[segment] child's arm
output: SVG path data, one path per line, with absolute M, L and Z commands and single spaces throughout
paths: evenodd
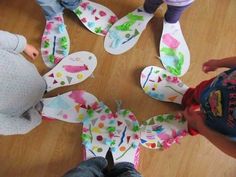
M 19 53 L 23 52 L 25 50 L 27 43 L 27 42 L 24 36 L 19 35 L 10 33 L 5 31 L 0 31 L 0 48 L 7 50 L 12 51 Z
M 13 51 L 17 53 L 25 52 L 27 55 L 33 59 L 34 59 L 38 56 L 39 52 L 31 45 L 27 44 L 27 42 L 24 36 L 19 35 L 10 33 L 5 31 L 1 31 L 0 29 L 0 48 L 3 49 L 10 51 Z
M 212 130 L 205 126 L 201 126 L 203 127 L 199 127 L 198 132 L 199 130 L 199 133 L 206 137 L 209 141 L 222 151 L 228 155 L 234 158 L 236 158 L 236 142 L 232 140 L 231 140 L 227 137 L 217 132 Z
M 206 73 L 210 71 L 214 71 L 218 69 L 219 68 L 223 67 L 228 68 L 232 68 L 236 67 L 236 56 L 232 56 L 234 57 L 229 57 L 221 59 L 215 60 L 217 59 L 213 59 L 208 61 L 203 64 L 203 71 Z
M 231 140 L 227 137 L 217 132 L 212 130 L 205 125 L 204 121 L 204 117 L 202 113 L 194 111 L 188 108 L 186 108 L 184 112 L 183 111 L 184 116 L 188 122 L 188 124 L 190 127 L 195 129 L 199 131 L 199 133 L 205 137 L 213 144 L 222 151 L 228 155 L 234 158 L 236 158 L 236 142 Z

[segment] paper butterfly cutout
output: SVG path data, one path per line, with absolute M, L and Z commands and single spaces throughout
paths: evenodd
M 178 143 L 181 138 L 187 135 L 187 124 L 181 116 L 182 115 L 160 115 L 152 118 L 146 121 L 140 126 L 134 114 L 130 111 L 126 109 L 119 110 L 117 113 L 112 113 L 108 106 L 101 102 L 97 102 L 97 98 L 86 92 L 77 90 L 56 97 L 43 100 L 44 106 L 42 113 L 45 117 L 62 120 L 67 122 L 76 123 L 83 123 L 83 127 L 82 138 L 85 149 L 85 159 L 87 159 L 96 156 L 101 156 L 105 157 L 109 148 L 111 150 L 113 157 L 115 163 L 122 162 L 132 162 L 137 168 L 139 156 L 139 144 L 141 144 L 148 148 L 155 149 L 165 149 L 177 142 Z M 70 98 L 73 94 L 79 101 L 75 102 L 75 99 Z M 55 101 L 59 97 L 60 101 Z M 67 117 L 63 117 L 66 112 Z M 80 109 L 76 109 L 77 106 Z

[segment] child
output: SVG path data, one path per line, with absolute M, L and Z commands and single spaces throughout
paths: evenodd
M 115 14 L 109 9 L 101 5 L 88 0 L 37 0 L 38 4 L 42 7 L 46 19 L 46 23 L 44 32 L 41 43 L 41 49 L 42 57 L 47 67 L 51 68 L 53 67 L 69 54 L 70 46 L 70 41 L 68 33 L 66 27 L 64 23 L 63 12 L 64 8 L 68 9 L 76 14 L 76 15 L 80 20 L 89 30 L 98 35 L 104 36 L 113 23 L 115 22 L 117 18 Z
M 179 20 L 185 9 L 189 7 L 193 2 L 195 0 L 145 0 L 144 6 L 144 10 L 149 13 L 154 13 L 159 6 L 164 2 L 167 4 L 167 10 L 164 17 L 163 26 L 162 36 L 161 36 L 159 52 L 160 52 L 160 59 L 162 63 L 166 70 L 179 77 L 183 76 L 187 72 L 190 65 L 190 53 L 188 47 L 181 29 L 181 24 L 180 26 Z
M 194 134 L 198 133 L 192 129 L 194 129 L 204 136 L 216 146 L 221 150 L 232 157 L 236 158 L 236 57 L 231 57 L 218 60 L 210 60 L 203 64 L 203 71 L 207 73 L 207 72 L 214 71 L 221 67 L 232 68 L 222 73 L 216 77 L 207 81 L 203 81 L 195 88 L 189 88 L 183 97 L 182 103 L 186 108 L 183 114 L 187 121 L 190 128 L 190 133 L 194 135 Z M 191 108 L 192 105 L 201 105 L 201 110 L 196 111 Z
M 159 49 L 160 53 L 160 59 L 163 65 L 168 71 L 177 76 L 180 77 L 184 75 L 187 72 L 190 65 L 190 53 L 187 44 L 183 35 L 179 21 L 180 17 L 185 9 L 191 5 L 194 0 L 145 0 L 143 7 L 140 7 L 135 10 L 117 21 L 110 29 L 105 39 L 104 44 L 105 50 L 111 54 L 118 55 L 128 51 L 130 49 L 137 43 L 141 35 L 149 22 L 153 18 L 155 10 L 164 2 L 166 2 L 168 7 L 163 21 L 163 25 L 162 36 L 161 36 Z
M 41 50 L 43 61 L 44 61 L 46 66 L 50 68 L 54 67 L 58 62 L 69 54 L 70 46 L 70 41 L 68 33 L 66 27 L 64 23 L 63 12 L 64 8 L 67 8 L 73 11 L 74 10 L 78 7 L 81 0 L 37 0 L 37 2 L 42 8 L 46 19 L 46 23 L 44 32 L 41 43 Z
M 64 177 L 141 177 L 141 176 L 135 169 L 133 164 L 132 163 L 124 162 L 116 164 L 110 171 L 105 171 L 106 166 L 107 168 L 108 163 L 106 159 L 102 157 L 95 157 L 88 160 L 84 161 L 77 167 L 71 170 L 64 175 Z
M 3 31 L 0 31 L 0 96 L 0 135 L 24 134 L 28 132 L 37 126 L 41 123 L 41 116 L 35 108 L 38 104 L 44 93 L 46 88 L 46 84 L 45 82 L 38 72 L 35 66 L 26 60 L 20 53 L 23 52 L 29 56 L 33 61 L 38 55 L 38 51 L 32 46 L 27 43 L 26 39 L 22 36 Z

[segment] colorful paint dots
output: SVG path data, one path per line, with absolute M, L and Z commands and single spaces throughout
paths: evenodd
M 80 72 L 77 76 L 78 79 L 83 79 L 83 74 L 81 73 Z
M 118 149 L 122 152 L 124 152 L 126 149 L 126 147 L 124 146 L 122 146 Z
M 61 71 L 60 73 L 59 71 L 57 74 L 56 72 L 56 77 L 60 78 L 62 75 Z
M 104 123 L 100 122 L 98 125 L 98 127 L 102 129 L 104 127 Z
M 101 115 L 100 119 L 103 121 L 105 120 L 107 116 L 105 115 Z
M 74 12 L 81 21 L 88 29 L 94 33 L 104 36 L 106 34 L 108 30 L 111 26 L 111 21 L 114 21 L 114 16 L 116 20 L 117 19 L 115 15 L 112 11 L 105 7 L 101 5 L 94 2 L 92 2 L 89 0 L 83 0 L 83 1 L 74 11 Z M 110 19 L 110 17 L 113 17 L 113 19 Z
M 98 142 L 99 141 L 103 141 L 103 137 L 100 135 L 98 136 L 97 137 Z
M 67 113 L 66 115 L 65 113 L 63 116 L 64 119 L 67 119 L 68 117 Z
M 100 153 L 104 150 L 102 148 L 98 148 L 97 151 L 99 153 Z
M 84 115 L 82 114 L 81 114 L 78 116 L 79 120 L 83 120 L 84 119 Z

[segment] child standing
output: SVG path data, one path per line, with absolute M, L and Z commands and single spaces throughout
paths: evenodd
M 42 7 L 46 20 L 45 28 L 41 43 L 41 49 L 42 57 L 47 67 L 51 68 L 53 67 L 69 54 L 70 46 L 70 41 L 68 33 L 65 24 L 64 25 L 63 11 L 65 8 L 75 13 L 76 15 L 85 26 L 89 30 L 98 35 L 104 36 L 107 32 L 111 26 L 117 19 L 116 15 L 109 9 L 101 5 L 96 3 L 89 0 L 37 0 L 38 4 Z
M 161 4 L 165 2 L 167 5 L 167 10 L 164 16 L 162 36 L 161 37 L 159 50 L 160 54 L 160 59 L 162 63 L 166 70 L 179 77 L 183 76 L 187 72 L 190 65 L 190 53 L 188 47 L 181 29 L 181 26 L 179 22 L 181 16 L 186 9 L 192 4 L 194 0 L 145 0 L 144 6 L 144 10 L 149 13 L 154 13 Z
M 231 69 L 222 73 L 216 77 L 209 80 L 201 82 L 196 88 L 189 88 L 185 94 L 183 98 L 182 103 L 186 108 L 184 112 L 184 116 L 188 122 L 190 129 L 190 134 L 196 134 L 197 132 L 192 130 L 196 130 L 210 141 L 221 150 L 232 157 L 236 158 L 236 57 L 230 57 L 217 60 L 210 60 L 203 64 L 203 71 L 205 72 L 214 71 L 222 67 Z M 201 110 L 196 111 L 190 108 L 193 105 L 200 105 Z
M 76 9 L 79 5 L 81 1 L 82 0 L 37 0 L 37 2 L 42 8 L 46 19 L 46 23 L 44 32 L 41 43 L 41 49 L 42 57 L 44 62 L 47 67 L 51 68 L 53 67 L 69 54 L 70 46 L 70 41 L 68 33 L 66 27 L 64 23 L 63 12 L 65 7 L 66 8 L 72 10 L 72 11 Z
M 35 66 L 26 60 L 20 53 L 23 52 L 29 56 L 33 61 L 38 55 L 38 51 L 32 46 L 27 43 L 26 39 L 22 36 L 3 31 L 0 31 L 0 96 L 0 135 L 24 134 L 28 132 L 37 126 L 41 123 L 41 116 L 35 108 L 40 101 L 44 93 L 46 88 L 46 84 L 45 82 L 38 72 Z
M 143 70 L 141 76 L 141 85 L 146 94 L 157 100 L 181 104 L 184 108 L 183 116 L 187 121 L 186 127 L 183 128 L 185 131 L 188 127 L 188 132 L 192 135 L 201 134 L 210 140 L 215 145 L 227 154 L 235 158 L 236 158 L 236 57 L 230 57 L 217 60 L 210 60 L 203 64 L 203 71 L 205 72 L 214 71 L 219 68 L 224 67 L 230 69 L 209 80 L 203 81 L 194 88 L 190 88 L 179 79 L 168 72 L 158 67 L 150 66 Z
M 189 7 L 193 2 L 195 0 L 145 0 L 143 7 L 140 7 L 135 10 L 117 21 L 111 28 L 108 33 L 105 39 L 104 44 L 105 50 L 110 53 L 116 55 L 121 54 L 127 51 L 133 47 L 138 41 L 141 35 L 149 22 L 153 18 L 155 10 L 162 4 L 167 2 L 167 11 L 164 18 L 163 23 L 163 27 L 162 34 L 159 47 L 160 57 L 159 57 L 162 63 L 166 70 L 179 77 L 184 75 L 187 72 L 190 65 L 190 52 L 181 29 L 181 24 L 180 26 L 179 20 L 185 9 Z

